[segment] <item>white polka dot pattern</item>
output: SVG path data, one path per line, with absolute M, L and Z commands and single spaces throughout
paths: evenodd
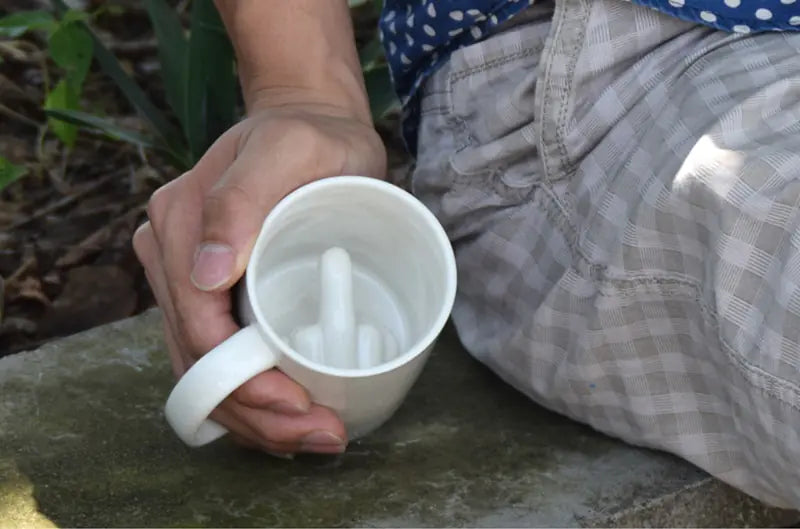
M 398 95 L 404 106 L 404 136 L 412 151 L 415 139 L 416 111 L 414 97 L 425 79 L 457 49 L 483 39 L 494 27 L 504 22 L 537 0 L 384 0 L 384 7 L 379 23 L 380 35 L 385 49 L 391 75 Z M 681 19 L 713 27 L 720 30 L 742 34 L 781 30 L 800 31 L 800 0 L 631 0 L 632 2 L 652 8 Z
M 456 49 L 482 39 L 491 28 L 505 21 L 534 2 L 530 0 L 385 0 L 380 23 L 381 36 L 396 89 L 401 100 L 405 103 L 411 99 L 425 77 L 430 73 Z
M 630 0 L 636 3 L 650 7 L 685 20 L 701 23 L 721 30 L 743 34 L 766 31 L 797 30 L 800 25 L 800 2 L 796 0 Z

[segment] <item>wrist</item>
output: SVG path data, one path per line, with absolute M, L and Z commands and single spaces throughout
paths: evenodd
M 357 75 L 339 72 L 325 77 L 309 78 L 298 78 L 266 79 L 267 76 L 251 76 L 248 81 L 242 80 L 245 102 L 248 115 L 256 113 L 263 109 L 300 105 L 312 106 L 332 115 L 351 118 L 371 127 L 372 122 L 367 95 L 359 71 Z
M 355 43 L 347 0 L 241 0 L 233 1 L 215 0 L 236 52 L 238 71 L 248 112 L 252 113 L 260 108 L 286 105 L 308 101 L 345 110 L 360 121 L 371 125 L 369 106 Z

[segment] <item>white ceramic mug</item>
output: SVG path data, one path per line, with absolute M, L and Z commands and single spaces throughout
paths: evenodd
M 166 402 L 166 419 L 180 438 L 190 446 L 201 446 L 225 434 L 227 430 L 207 417 L 229 394 L 258 373 L 277 367 L 308 390 L 313 401 L 331 408 L 342 418 L 351 440 L 363 436 L 384 423 L 394 413 L 417 378 L 452 309 L 456 290 L 456 265 L 451 245 L 441 225 L 429 210 L 413 196 L 392 184 L 366 177 L 344 176 L 321 179 L 299 188 L 281 200 L 266 218 L 240 286 L 238 309 L 244 327 L 195 363 L 177 383 Z

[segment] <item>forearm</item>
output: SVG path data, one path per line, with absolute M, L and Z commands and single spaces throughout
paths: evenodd
M 263 105 L 286 104 L 305 102 L 329 105 L 351 112 L 359 119 L 366 122 L 370 121 L 369 108 L 354 40 L 347 0 L 214 0 L 230 36 L 237 55 L 237 63 L 246 105 L 249 112 Z

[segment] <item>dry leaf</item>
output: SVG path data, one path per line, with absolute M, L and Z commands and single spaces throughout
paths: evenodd
M 7 285 L 8 297 L 8 301 L 27 300 L 36 301 L 46 306 L 50 306 L 51 302 L 49 298 L 43 293 L 41 283 L 39 279 L 31 276 L 28 276 L 20 280 L 15 281 L 14 284 Z
M 106 225 L 101 228 L 90 235 L 71 248 L 56 261 L 55 265 L 60 268 L 75 266 L 94 254 L 99 253 L 111 238 L 112 232 L 112 225 Z

